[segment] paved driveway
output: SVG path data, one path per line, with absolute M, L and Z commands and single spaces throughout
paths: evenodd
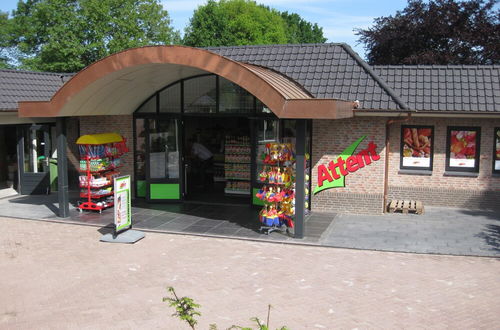
M 367 216 L 361 215 L 336 215 L 332 223 L 320 239 L 320 245 L 375 250 L 462 255 L 493 256 L 500 257 L 500 214 L 493 212 L 486 212 L 447 208 L 426 207 L 426 211 L 424 215 L 407 214 L 391 214 Z
M 217 323 L 221 330 L 235 324 L 250 327 L 249 317 L 266 318 L 268 304 L 272 304 L 271 329 L 286 325 L 294 329 L 497 329 L 500 322 L 500 259 L 489 258 L 424 255 L 342 249 L 184 235 L 163 234 L 148 232 L 145 238 L 133 245 L 100 243 L 101 229 L 95 227 L 1 218 L 0 236 L 0 329 L 189 329 L 170 315 L 174 312 L 162 300 L 168 286 L 174 286 L 179 295 L 192 297 L 202 306 L 198 329 L 208 329 L 210 323 Z

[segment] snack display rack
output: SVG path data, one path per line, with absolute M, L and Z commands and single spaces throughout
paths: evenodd
M 122 165 L 121 156 L 128 151 L 126 145 L 126 141 L 121 135 L 114 133 L 102 133 L 104 134 L 85 135 L 80 137 L 76 142 L 79 147 L 80 157 L 80 175 L 79 179 L 80 189 L 80 196 L 83 200 L 79 202 L 78 211 L 88 210 L 99 211 L 99 214 L 105 209 L 113 206 L 113 179 L 121 174 L 118 169 Z
M 226 185 L 224 192 L 229 195 L 250 195 L 251 151 L 250 138 L 246 136 L 227 136 L 225 142 L 225 153 L 224 170 Z
M 268 234 L 277 230 L 281 231 L 285 229 L 288 234 L 290 228 L 294 228 L 295 202 L 295 156 L 292 143 L 268 143 L 265 147 L 265 151 L 262 156 L 264 165 L 262 170 L 259 175 L 259 180 L 265 185 L 257 192 L 256 197 L 263 201 L 264 205 L 259 214 L 259 219 L 262 225 L 260 231 Z

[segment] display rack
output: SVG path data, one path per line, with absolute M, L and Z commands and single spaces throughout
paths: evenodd
M 225 143 L 225 151 L 224 172 L 226 184 L 224 192 L 229 195 L 250 195 L 251 165 L 251 153 L 250 138 L 247 136 L 226 136 Z
M 268 234 L 274 231 L 281 231 L 286 230 L 287 234 L 290 228 L 294 228 L 295 202 L 295 157 L 292 143 L 268 143 L 262 156 L 263 168 L 259 175 L 259 179 L 264 185 L 255 196 L 263 201 L 264 205 L 259 214 L 259 219 L 262 225 L 260 231 Z
M 115 133 L 102 133 L 104 134 L 85 135 L 80 137 L 76 142 L 79 146 L 80 158 L 80 175 L 79 179 L 80 187 L 80 196 L 83 200 L 79 202 L 78 207 L 79 211 L 88 210 L 99 211 L 99 214 L 105 209 L 113 206 L 113 179 L 121 174 L 118 169 L 122 166 L 122 161 L 120 157 L 127 151 L 126 142 L 124 138 L 120 135 Z

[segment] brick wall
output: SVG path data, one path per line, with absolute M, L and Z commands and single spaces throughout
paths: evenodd
M 322 164 L 326 165 L 332 160 L 336 160 L 341 152 L 363 135 L 368 137 L 358 146 L 355 153 L 367 148 L 368 143 L 372 141 L 376 144 L 380 159 L 346 176 L 344 188 L 334 188 L 322 191 L 311 197 L 313 211 L 329 211 L 347 213 L 362 213 L 369 214 L 382 213 L 384 176 L 385 124 L 386 118 L 355 118 L 339 120 L 313 120 L 312 179 L 312 191 L 318 185 L 318 165 Z
M 133 179 L 133 119 L 132 115 L 119 115 L 117 116 L 91 116 L 79 117 L 80 127 L 80 135 L 104 133 L 117 133 L 123 136 L 127 139 L 127 145 L 130 151 L 122 157 L 123 167 L 119 169 L 122 175 L 131 175 Z
M 500 176 L 492 175 L 494 127 L 500 127 L 500 120 L 496 119 L 432 118 L 413 118 L 402 125 L 434 125 L 434 152 L 433 171 L 428 175 L 409 174 L 400 172 L 400 153 L 401 123 L 392 125 L 390 131 L 391 150 L 389 162 L 388 199 L 411 199 L 424 201 L 424 205 L 500 210 Z M 367 139 L 358 147 L 357 152 L 366 147 L 367 143 L 373 140 L 378 146 L 377 150 L 381 157 L 380 160 L 347 176 L 344 188 L 334 188 L 320 192 L 312 197 L 312 210 L 317 211 L 329 211 L 347 213 L 363 213 L 374 214 L 381 213 L 383 209 L 384 163 L 385 149 L 385 124 L 388 118 L 355 118 L 342 120 L 313 120 L 312 184 L 313 190 L 317 185 L 317 172 L 319 163 L 327 165 L 330 160 L 335 160 L 341 152 L 362 135 L 367 135 Z M 475 177 L 453 176 L 445 175 L 446 137 L 448 126 L 470 126 L 481 127 L 480 162 L 479 174 Z
M 434 126 L 434 158 L 432 175 L 416 175 L 400 173 L 400 154 L 401 124 L 392 125 L 390 132 L 391 139 L 391 151 L 389 173 L 389 199 L 414 199 L 423 201 L 425 205 L 460 207 L 472 209 L 500 209 L 500 177 L 492 175 L 494 127 L 500 127 L 500 119 L 468 119 L 412 118 L 410 122 L 403 124 L 430 125 Z M 481 127 L 480 162 L 478 177 L 445 176 L 447 126 L 470 126 Z

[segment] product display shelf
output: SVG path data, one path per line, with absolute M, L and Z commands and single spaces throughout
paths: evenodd
M 78 204 L 78 211 L 88 210 L 99 211 L 100 214 L 104 209 L 112 207 L 114 204 L 113 179 L 121 174 L 118 170 L 121 166 L 121 157 L 127 150 L 124 138 L 117 134 L 113 133 L 103 133 L 105 134 L 87 135 L 80 137 L 77 141 L 80 151 L 80 173 L 85 174 L 80 176 L 80 198 L 85 199 Z
M 251 152 L 250 139 L 247 137 L 235 137 L 227 136 L 225 143 L 225 156 L 224 169 L 226 185 L 224 191 L 226 195 L 247 196 L 251 194 L 250 190 L 251 186 L 250 182 L 251 164 L 251 160 L 250 156 Z
M 263 166 L 259 175 L 259 179 L 263 186 L 255 196 L 263 201 L 264 205 L 259 214 L 259 219 L 262 225 L 260 231 L 268 234 L 274 231 L 284 231 L 288 234 L 290 228 L 294 228 L 295 204 L 295 157 L 292 144 L 288 143 L 268 143 L 263 154 Z

